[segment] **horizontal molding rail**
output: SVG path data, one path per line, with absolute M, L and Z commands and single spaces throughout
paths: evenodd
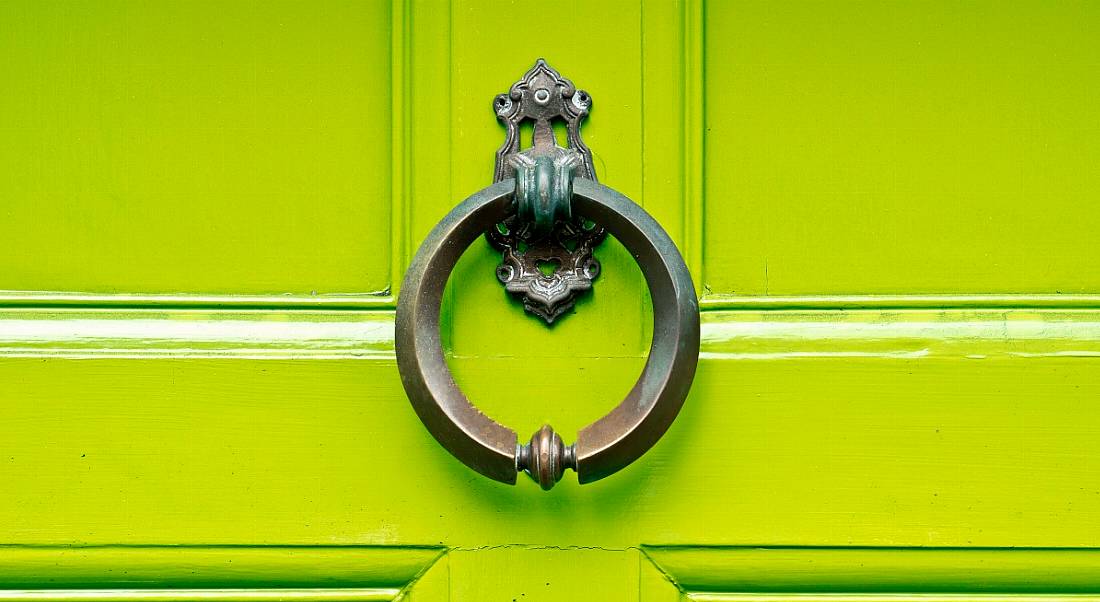
M 701 357 L 705 360 L 755 360 L 864 357 L 909 360 L 952 358 L 975 360 L 994 358 L 1100 358 L 1100 310 L 1064 309 L 960 309 L 859 310 L 711 311 L 703 315 Z M 394 360 L 394 315 L 392 311 L 186 309 L 45 308 L 0 308 L 0 357 L 113 358 L 204 358 L 338 360 Z
M 300 309 L 392 309 L 396 307 L 396 299 L 389 290 L 376 292 L 356 293 L 333 293 L 312 295 L 294 294 L 247 295 L 164 294 L 110 294 L 75 292 L 29 291 L 0 291 L 0 307 L 104 307 L 124 309 L 133 308 L 175 308 Z
M 1018 308 L 1041 309 L 1079 309 L 1100 308 L 1100 294 L 996 294 L 940 295 L 892 295 L 764 296 L 706 295 L 699 300 L 703 312 L 728 309 L 919 309 L 928 308 L 951 309 L 961 308 L 982 309 L 1005 309 Z
M 0 307 L 86 307 L 137 308 L 181 308 L 292 309 L 299 310 L 322 309 L 376 310 L 396 308 L 396 297 L 391 290 L 355 293 L 239 295 L 225 294 L 161 294 L 24 291 L 0 290 Z M 1100 309 L 1100 294 L 1047 294 L 895 295 L 829 295 L 771 296 L 708 294 L 700 298 L 700 307 L 703 312 L 739 309 L 872 309 L 962 308 Z

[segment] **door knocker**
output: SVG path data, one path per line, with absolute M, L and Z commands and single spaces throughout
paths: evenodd
M 514 485 L 519 471 L 528 472 L 544 489 L 550 489 L 568 468 L 575 470 L 581 483 L 596 481 L 627 466 L 650 449 L 667 430 L 684 403 L 695 373 L 699 350 L 699 311 L 695 289 L 680 252 L 659 224 L 637 204 L 595 180 L 591 153 L 581 140 L 578 126 L 591 107 L 591 97 L 539 59 L 520 81 L 493 101 L 497 116 L 507 127 L 506 141 L 497 153 L 493 184 L 464 200 L 436 225 L 419 248 L 406 275 L 397 307 L 395 341 L 398 366 L 406 392 L 417 414 L 436 440 L 467 466 L 495 480 Z M 508 292 L 521 298 L 526 310 L 551 324 L 571 308 L 577 295 L 589 290 L 601 267 L 591 253 L 608 232 L 629 249 L 641 268 L 652 298 L 654 327 L 651 347 L 642 375 L 623 401 L 608 414 L 578 432 L 576 443 L 567 446 L 552 428 L 544 425 L 526 444 L 520 444 L 515 432 L 484 415 L 461 392 L 445 363 L 440 337 L 440 310 L 445 284 L 460 255 L 483 233 L 503 255 L 496 274 Z M 526 119 L 534 122 L 532 147 L 520 151 L 519 124 Z M 566 122 L 568 146 L 558 146 L 552 128 L 554 119 Z M 538 267 L 547 261 L 556 267 L 547 275 Z

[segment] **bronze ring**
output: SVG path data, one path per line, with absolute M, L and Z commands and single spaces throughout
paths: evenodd
M 505 179 L 472 195 L 443 218 L 423 241 L 405 277 L 396 313 L 396 354 L 403 385 L 418 416 L 441 445 L 469 467 L 493 479 L 514 485 L 519 471 L 527 471 L 547 490 L 561 477 L 564 468 L 574 468 L 581 483 L 596 481 L 625 467 L 645 453 L 666 432 L 685 401 L 696 371 L 700 339 L 698 302 L 690 274 L 676 246 L 658 223 L 637 204 L 615 191 L 592 180 L 577 177 L 573 184 L 573 206 L 576 213 L 601 224 L 632 253 L 644 274 L 652 299 L 654 325 L 651 347 L 642 375 L 623 401 L 606 415 L 580 431 L 575 444 L 567 447 L 549 427 L 542 427 L 527 445 L 520 445 L 515 432 L 487 417 L 472 405 L 456 384 L 445 362 L 440 337 L 440 310 L 445 284 L 459 257 L 473 241 L 513 211 L 514 179 Z

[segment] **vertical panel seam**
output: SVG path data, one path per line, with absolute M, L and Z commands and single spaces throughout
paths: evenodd
M 391 254 L 390 297 L 395 300 L 399 294 L 403 272 L 410 259 L 408 253 L 410 220 L 409 211 L 411 144 L 409 138 L 409 98 L 410 35 L 409 22 L 411 15 L 409 0 L 393 0 L 391 6 L 391 222 Z
M 705 292 L 703 249 L 705 202 L 703 195 L 703 188 L 705 148 L 703 79 L 704 75 L 704 0 L 685 0 L 683 7 L 684 13 L 682 19 L 683 57 L 681 65 L 684 88 L 683 133 L 683 194 L 684 230 L 683 235 L 685 260 L 691 272 L 699 295 L 703 296 Z

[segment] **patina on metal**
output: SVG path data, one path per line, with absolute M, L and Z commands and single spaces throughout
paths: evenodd
M 440 336 L 440 308 L 447 279 L 464 250 L 487 229 L 514 212 L 515 181 L 507 178 L 476 193 L 457 206 L 434 227 L 420 247 L 406 275 L 398 303 L 396 322 L 396 356 L 404 388 L 417 414 L 437 441 L 467 466 L 495 480 L 515 484 L 518 472 L 527 471 L 545 490 L 553 486 L 568 468 L 576 471 L 582 484 L 611 475 L 643 455 L 667 431 L 684 403 L 695 374 L 700 340 L 698 303 L 692 280 L 680 253 L 660 225 L 640 207 L 617 192 L 585 177 L 573 180 L 572 213 L 603 223 L 637 260 L 648 285 L 653 304 L 653 334 L 650 352 L 641 376 L 625 398 L 605 416 L 579 431 L 575 444 L 567 445 L 548 425 L 539 430 L 527 444 L 520 444 L 515 432 L 484 415 L 458 388 L 444 358 Z
M 502 254 L 502 261 L 495 272 L 507 291 L 521 299 L 526 310 L 551 324 L 573 307 L 577 296 L 590 289 L 601 268 L 591 251 L 606 237 L 604 228 L 571 213 L 571 182 L 575 176 L 595 180 L 592 155 L 580 136 L 580 124 L 591 108 L 592 98 L 549 66 L 542 58 L 531 69 L 504 94 L 497 95 L 493 104 L 497 117 L 506 127 L 506 139 L 496 154 L 494 183 L 514 177 L 516 208 L 487 231 L 487 238 Z M 532 147 L 520 151 L 520 126 L 525 121 L 533 122 Z M 554 121 L 565 122 L 568 146 L 558 146 L 553 130 Z

